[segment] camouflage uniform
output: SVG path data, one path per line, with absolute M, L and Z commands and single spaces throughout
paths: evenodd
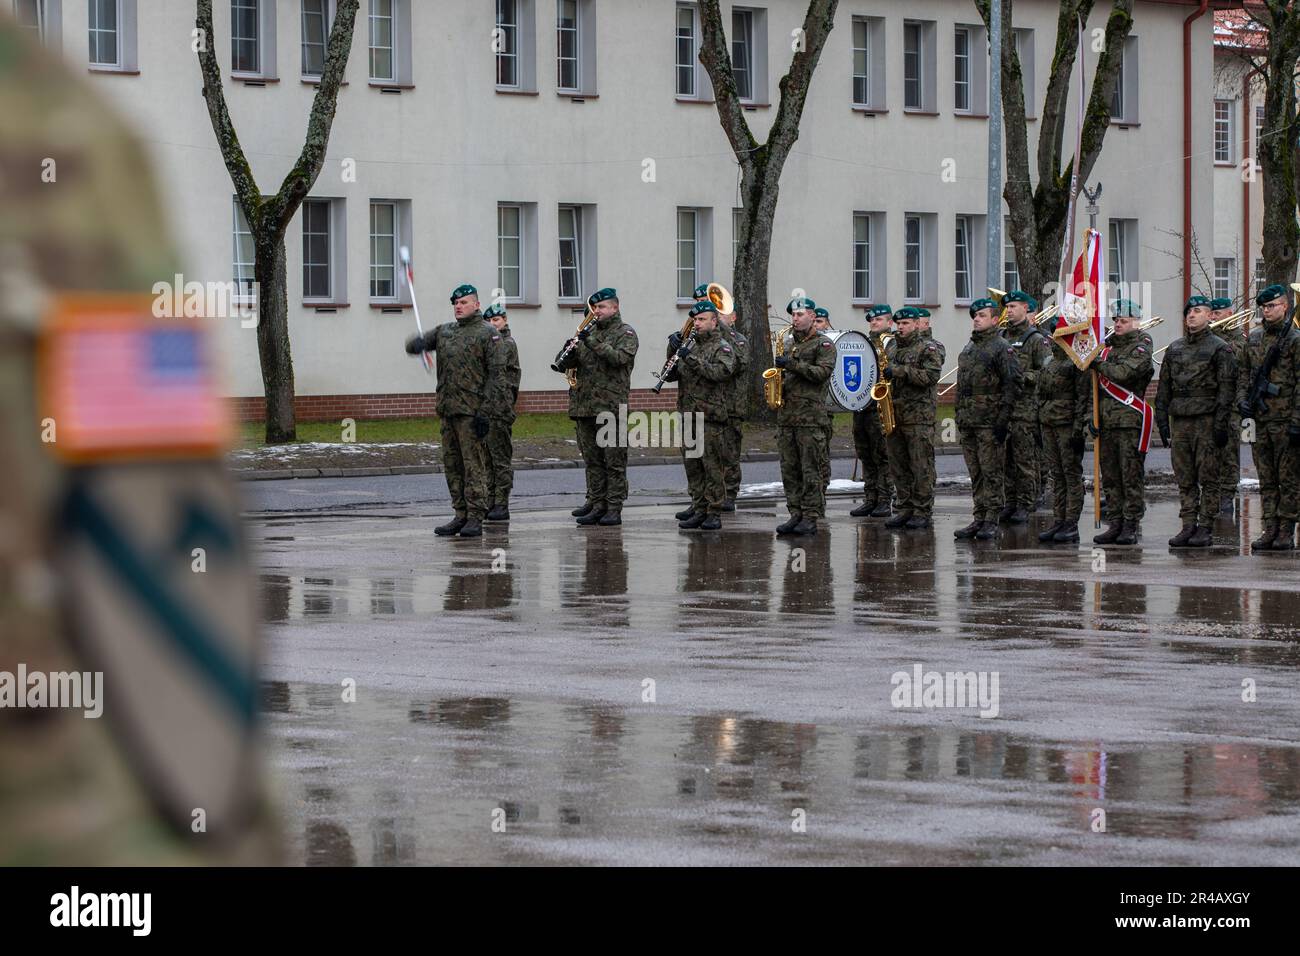
M 1004 469 L 1006 436 L 1019 393 L 1020 375 L 1014 352 L 995 327 L 973 332 L 970 341 L 959 354 L 956 393 L 956 423 L 960 432 L 962 449 L 972 482 L 975 522 L 996 522 L 1004 501 Z M 1004 431 L 1003 442 L 995 438 L 995 429 Z
M 887 444 L 880 418 L 878 406 L 874 403 L 859 411 L 853 413 L 853 435 L 856 455 L 862 465 L 864 486 L 864 506 L 890 503 L 893 492 L 889 471 Z M 869 337 L 878 354 L 882 352 L 881 340 L 885 333 L 872 332 Z
M 1250 335 L 1238 373 L 1237 399 L 1239 404 L 1247 401 L 1256 370 L 1263 366 L 1269 351 L 1280 335 L 1284 336 L 1278 359 L 1267 380 L 1279 390 L 1277 395 L 1263 398 L 1260 408 L 1253 409 L 1255 425 L 1252 453 L 1259 479 L 1264 525 L 1280 524 L 1282 536 L 1293 530 L 1300 503 L 1300 441 L 1300 331 L 1296 330 L 1288 315 L 1274 324 L 1264 323 Z
M 1092 410 L 1091 376 L 1079 369 L 1065 352 L 1055 348 L 1050 360 L 1039 372 L 1040 420 L 1044 445 L 1044 454 L 1052 484 L 1053 514 L 1057 523 L 1076 527 L 1080 519 L 1084 498 L 1082 464 L 1086 433 Z
M 1100 447 L 1100 462 L 1107 507 L 1107 519 L 1114 525 L 1132 523 L 1134 535 L 1144 513 L 1145 453 L 1138 450 L 1143 417 L 1134 409 L 1123 405 L 1103 392 L 1099 397 L 1101 432 L 1097 443 Z M 1153 374 L 1152 354 L 1140 332 L 1134 330 L 1124 334 L 1112 335 L 1107 341 L 1109 352 L 1107 357 L 1094 360 L 1091 368 L 1141 398 Z
M 1231 508 L 1231 499 L 1237 495 L 1240 478 L 1240 472 L 1242 420 L 1235 399 L 1230 412 L 1229 427 L 1231 433 L 1228 444 L 1221 450 L 1220 479 L 1220 497 L 1227 500 L 1229 512 Z M 1226 332 L 1226 340 L 1232 348 L 1235 368 L 1240 369 L 1245 360 L 1247 337 L 1245 332 Z
M 942 371 L 943 353 L 941 345 L 915 330 L 909 337 L 898 333 L 891 344 L 888 357 L 896 427 L 887 440 L 891 476 L 895 487 L 897 514 L 891 521 L 896 521 L 902 516 L 930 517 L 933 506 L 935 481 L 934 438 L 937 397 L 935 389 Z
M 517 345 L 510 333 L 509 326 L 500 329 L 501 344 L 505 352 L 504 373 L 510 401 L 498 403 L 489 416 L 490 429 L 486 445 L 486 451 L 489 473 L 489 503 L 506 507 L 513 487 L 513 464 L 512 427 L 516 417 L 515 409 L 521 376 Z
M 698 413 L 703 416 L 704 428 L 696 436 L 702 443 L 702 455 L 688 457 L 683 447 L 684 463 L 692 499 L 692 510 L 698 514 L 719 516 L 725 499 L 724 456 L 726 445 L 726 431 L 732 407 L 733 383 L 737 358 L 728 338 L 715 328 L 708 332 L 696 332 L 693 346 L 669 374 L 669 380 L 679 381 L 678 407 L 684 417 Z
M 510 403 L 506 372 L 507 353 L 501 335 L 476 310 L 467 316 L 437 326 L 425 334 L 423 348 L 436 353 L 437 375 L 436 411 L 441 422 L 442 457 L 446 480 L 456 517 L 481 521 L 487 512 L 489 488 L 488 465 L 484 442 L 475 435 L 475 420 L 488 425 L 492 417 L 504 415 Z
M 569 417 L 575 421 L 578 446 L 586 464 L 587 500 L 615 514 L 619 513 L 628 494 L 627 475 L 627 449 L 621 441 L 602 448 L 596 440 L 600 428 L 596 417 L 605 411 L 618 417 L 619 406 L 627 404 L 638 341 L 635 331 L 623 321 L 621 313 L 616 313 L 606 320 L 593 322 L 589 335 L 568 355 L 563 367 L 576 369 L 577 385 L 569 390 Z
M 1163 436 L 1170 435 L 1172 439 L 1172 463 L 1180 494 L 1180 518 L 1184 527 L 1197 526 L 1209 528 L 1218 512 L 1222 459 L 1218 440 L 1229 438 L 1230 414 L 1236 391 L 1236 367 L 1231 347 L 1207 328 L 1174 341 L 1166 351 L 1160 372 L 1155 407 L 1156 424 Z
M 1033 510 L 1038 493 L 1039 459 L 1038 377 L 1041 369 L 1052 357 L 1052 346 L 1033 323 L 1027 319 L 1017 323 L 1008 323 L 1002 333 L 1014 351 L 1020 371 L 1021 392 L 1011 418 L 1009 439 L 1006 445 L 1006 508 Z
M 782 405 L 777 414 L 778 438 L 782 478 L 789 514 L 811 519 L 823 518 L 825 509 L 824 457 L 826 449 L 824 441 L 826 384 L 835 369 L 835 351 L 830 338 L 810 330 L 802 336 L 792 332 L 792 341 L 784 352 L 788 361 L 783 372 Z
M 736 361 L 736 370 L 731 383 L 731 398 L 727 423 L 723 431 L 724 443 L 722 457 L 724 472 L 725 498 L 729 501 L 734 501 L 738 494 L 741 482 L 741 464 L 743 432 L 743 424 L 748 411 L 750 382 L 747 373 L 749 366 L 749 343 L 737 326 L 720 321 L 719 327 L 723 335 L 729 337 Z

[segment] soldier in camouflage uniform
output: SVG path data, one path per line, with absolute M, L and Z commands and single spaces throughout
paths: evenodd
M 1038 406 L 1039 402 L 1038 373 L 1051 358 L 1052 345 L 1032 321 L 1032 313 L 1037 311 L 1037 302 L 1025 292 L 1016 289 L 1002 299 L 1008 316 L 1002 334 L 1012 347 L 1020 369 L 1021 391 L 1010 423 L 1010 436 L 1006 446 L 1006 500 L 998 521 L 1020 524 L 1026 523 L 1038 497 L 1039 459 L 1041 436 L 1039 429 Z
M 1019 389 L 1020 372 L 1013 350 L 1000 334 L 997 325 L 996 305 L 991 299 L 981 298 L 972 302 L 969 308 L 972 324 L 972 338 L 959 355 L 956 391 L 956 422 L 960 433 L 962 449 L 971 478 L 974 503 L 973 522 L 955 532 L 955 538 L 989 540 L 998 534 L 998 516 L 1003 504 L 1005 448 Z
M 856 455 L 863 468 L 863 504 L 849 512 L 853 517 L 890 517 L 893 491 L 889 471 L 886 441 L 878 408 L 874 403 L 863 409 L 853 413 L 853 435 Z M 873 305 L 868 311 L 869 337 L 879 357 L 884 355 L 883 337 L 888 336 L 892 339 L 892 310 L 888 304 Z
M 1167 542 L 1171 548 L 1209 546 L 1212 542 L 1212 522 L 1218 511 L 1223 449 L 1230 440 L 1230 410 L 1235 403 L 1236 369 L 1231 347 L 1207 328 L 1210 318 L 1210 299 L 1196 294 L 1189 298 L 1183 309 L 1186 335 L 1170 344 L 1161 365 L 1155 407 L 1156 423 L 1164 446 L 1172 448 L 1172 465 L 1180 493 L 1181 531 Z
M 703 429 L 695 431 L 702 444 L 702 455 L 683 456 L 689 485 L 692 490 L 692 514 L 679 522 L 679 529 L 718 530 L 721 526 L 720 516 L 725 498 L 725 470 L 723 458 L 727 439 L 725 434 L 732 408 L 732 383 L 735 374 L 736 356 L 729 339 L 720 334 L 718 313 L 712 302 L 705 300 L 696 303 L 689 311 L 694 320 L 694 342 L 689 339 L 678 346 L 678 362 L 669 373 L 668 380 L 680 382 L 678 407 L 683 416 L 683 429 L 686 415 L 697 416 L 703 420 Z
M 618 418 L 619 406 L 627 404 L 638 342 L 635 331 L 621 317 L 616 289 L 604 288 L 592 294 L 587 303 L 598 317 L 577 335 L 578 343 L 561 364 L 562 369 L 575 369 L 577 384 L 569 391 L 569 417 L 575 421 L 578 445 L 586 466 L 588 502 L 574 512 L 579 525 L 620 525 L 622 506 L 627 497 L 627 449 L 621 435 L 611 442 L 598 438 L 609 415 Z
M 730 401 L 728 421 L 724 433 L 725 442 L 722 452 L 724 472 L 725 497 L 722 509 L 724 513 L 734 511 L 741 482 L 741 464 L 743 432 L 743 424 L 748 413 L 750 397 L 749 390 L 750 384 L 748 375 L 750 347 L 747 339 L 736 324 L 736 316 L 734 312 L 720 314 L 719 330 L 729 341 L 736 358 L 736 367 L 730 386 Z
M 898 512 L 884 523 L 886 527 L 916 529 L 931 528 L 935 484 L 934 435 L 937 400 L 936 386 L 942 371 L 943 352 L 939 343 L 922 335 L 917 326 L 918 310 L 905 306 L 894 314 L 897 333 L 890 347 L 884 377 L 891 385 L 896 427 L 888 439 L 888 453 Z
M 1262 326 L 1251 333 L 1238 374 L 1238 409 L 1243 419 L 1254 419 L 1253 457 L 1259 480 L 1264 525 L 1263 534 L 1252 543 L 1252 550 L 1292 550 L 1295 546 L 1295 529 L 1300 498 L 1300 334 L 1289 317 L 1286 289 L 1280 285 L 1269 285 L 1255 298 L 1263 317 Z M 1275 356 L 1257 403 L 1251 405 L 1257 372 L 1263 371 L 1274 348 Z
M 1129 545 L 1137 543 L 1144 509 L 1145 453 L 1139 448 L 1143 419 L 1140 411 L 1102 392 L 1098 396 L 1101 428 L 1097 443 L 1106 501 L 1108 528 L 1093 538 L 1093 543 Z M 1093 361 L 1091 368 L 1141 399 L 1153 374 L 1152 352 L 1138 329 L 1139 319 L 1135 309 L 1126 309 L 1115 317 L 1114 333 L 1109 337 L 1103 354 Z
M 795 298 L 786 307 L 792 317 L 792 339 L 784 354 L 775 359 L 776 367 L 783 371 L 782 404 L 777 414 L 778 447 L 789 518 L 776 528 L 777 534 L 814 534 L 825 511 L 825 486 L 823 473 L 826 384 L 834 370 L 835 354 L 832 341 L 812 329 L 816 305 L 810 298 Z
M 1082 461 L 1086 444 L 1085 436 L 1092 412 L 1091 376 L 1079 370 L 1064 348 L 1054 346 L 1050 361 L 1039 371 L 1040 419 L 1044 455 L 1052 483 L 1053 514 L 1056 523 L 1038 534 L 1039 542 L 1076 543 L 1080 540 L 1078 527 L 1084 499 Z
M 825 490 L 829 490 L 829 485 L 831 477 L 831 447 L 834 431 L 834 413 L 829 407 L 826 411 L 826 422 L 823 433 L 823 440 L 825 448 L 822 471 Z M 828 310 L 822 307 L 817 307 L 814 311 L 813 330 L 818 333 L 824 333 L 832 329 Z
M 438 536 L 480 537 L 489 501 L 488 463 L 484 443 L 490 432 L 490 417 L 503 415 L 509 394 L 506 377 L 506 353 L 501 335 L 483 317 L 476 288 L 464 283 L 450 293 L 455 319 L 407 340 L 406 351 L 414 355 L 433 350 L 437 357 L 436 410 L 441 423 L 442 454 L 445 475 L 455 514 L 451 521 L 434 529 Z
M 513 486 L 513 461 L 512 431 L 521 375 L 517 345 L 511 336 L 505 306 L 493 305 L 483 312 L 484 316 L 502 338 L 501 344 L 505 351 L 504 371 L 509 402 L 500 402 L 489 417 L 490 430 L 486 444 L 489 473 L 489 498 L 491 505 L 485 517 L 485 521 L 509 521 L 509 499 Z
M 1220 490 L 1219 513 L 1230 516 L 1233 512 L 1233 505 L 1240 480 L 1240 454 L 1241 420 L 1234 397 L 1229 420 L 1230 439 L 1221 452 Z M 1232 347 L 1235 366 L 1240 368 L 1247 337 L 1247 327 L 1243 324 L 1240 330 L 1219 328 L 1215 333 Z M 1232 300 L 1228 298 L 1213 298 L 1211 302 L 1210 325 L 1232 315 Z

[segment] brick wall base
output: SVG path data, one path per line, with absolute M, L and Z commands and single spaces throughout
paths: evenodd
M 352 395 L 300 395 L 295 398 L 296 421 L 338 421 L 344 418 L 363 420 L 424 417 L 434 416 L 436 412 L 436 395 L 432 392 Z M 566 413 L 568 409 L 568 394 L 566 390 L 520 392 L 516 410 L 521 413 Z M 649 389 L 633 389 L 629 397 L 629 409 L 634 410 L 673 410 L 676 406 L 676 390 L 667 389 L 657 395 Z M 263 396 L 232 398 L 231 402 L 236 419 L 241 422 L 259 422 L 265 419 L 265 402 Z

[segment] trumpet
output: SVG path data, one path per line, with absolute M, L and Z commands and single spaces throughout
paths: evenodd
M 767 405 L 770 409 L 777 410 L 782 407 L 783 397 L 783 369 L 774 367 L 765 370 L 763 374 L 764 384 L 764 398 Z M 774 358 L 780 358 L 784 353 L 784 329 L 778 329 L 773 346 Z
M 565 373 L 570 388 L 576 387 L 576 369 L 564 369 L 564 363 L 576 348 L 580 340 L 579 335 L 593 323 L 597 317 L 592 305 L 588 303 L 586 313 L 579 324 L 574 336 L 567 341 L 550 367 L 553 371 Z
M 988 286 L 988 292 L 992 294 L 1002 304 L 998 319 L 997 325 L 1000 327 L 1005 325 L 1007 320 L 1007 307 L 1003 300 L 1007 294 L 1005 291 Z
M 1253 315 L 1253 308 L 1247 308 L 1215 321 L 1209 323 L 1209 329 L 1229 331 L 1236 329 L 1245 322 Z
M 892 383 L 884 378 L 884 372 L 888 365 L 886 350 L 888 345 L 893 339 L 893 335 L 882 335 L 881 340 L 880 357 L 880 369 L 881 377 L 873 386 L 871 390 L 871 397 L 876 403 L 882 429 L 885 435 L 889 435 L 894 431 L 896 423 L 892 401 Z
M 679 360 L 679 350 L 674 350 L 668 357 L 660 372 L 656 376 L 656 384 L 651 388 L 656 395 L 660 392 L 668 377 L 675 367 Z M 680 338 L 687 347 L 693 344 L 695 336 L 694 329 L 694 318 L 689 316 L 680 331 Z

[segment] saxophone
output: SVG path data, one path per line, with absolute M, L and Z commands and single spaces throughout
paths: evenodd
M 892 383 L 884 378 L 884 372 L 888 365 L 886 348 L 894 337 L 890 335 L 883 335 L 881 339 L 881 346 L 879 351 L 881 376 L 871 390 L 871 397 L 876 403 L 883 431 L 887 436 L 895 430 L 895 419 L 892 401 Z
M 767 405 L 770 409 L 777 410 L 782 407 L 783 369 L 772 367 L 763 372 L 764 386 L 764 397 Z M 784 328 L 776 334 L 773 346 L 774 359 L 784 355 Z

